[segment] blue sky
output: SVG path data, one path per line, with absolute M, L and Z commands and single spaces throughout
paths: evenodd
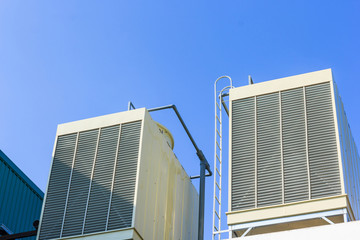
M 312 0 L 274 1 L 246 0 L 226 1 L 141 1 L 137 0 L 97 1 L 34 1 L 0 0 L 0 148 L 44 191 L 46 187 L 57 124 L 127 110 L 127 101 L 132 100 L 136 107 L 156 107 L 175 103 L 194 137 L 212 165 L 214 125 L 213 84 L 216 78 L 222 75 L 231 75 L 235 86 L 247 85 L 247 75 L 252 75 L 254 83 L 323 69 L 331 68 L 340 91 L 355 140 L 360 143 L 359 83 L 360 69 L 360 2 L 355 0 L 335 1 Z M 152 114 L 153 118 L 167 126 L 175 137 L 175 152 L 189 174 L 194 175 L 198 173 L 198 162 L 194 149 L 171 111 Z M 211 237 L 213 179 L 207 179 L 205 233 L 206 240 Z

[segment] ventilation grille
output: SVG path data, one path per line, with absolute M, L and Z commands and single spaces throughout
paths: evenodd
M 136 163 L 138 158 L 138 154 L 140 134 L 136 134 L 140 128 L 140 123 L 135 123 L 131 124 L 128 124 L 121 129 L 121 136 L 117 162 L 122 164 L 121 165 L 117 164 L 116 168 L 112 198 L 109 217 L 108 230 L 120 228 L 130 227 L 132 223 L 132 217 L 133 211 L 132 206 L 134 201 L 135 187 L 130 188 L 127 186 L 135 186 L 137 165 L 133 163 Z
M 82 132 L 79 134 L 79 138 L 78 142 L 75 162 L 73 171 L 72 176 L 68 200 L 64 222 L 63 232 L 62 236 L 69 236 L 78 235 L 82 234 L 84 216 L 86 209 L 88 194 L 89 190 L 92 167 L 91 163 L 94 158 L 96 149 L 96 145 L 98 136 L 98 130 L 91 130 L 93 131 Z
M 282 136 L 283 154 L 284 176 L 284 202 L 288 203 L 307 200 L 309 199 L 309 182 L 307 158 L 305 115 L 304 93 L 302 88 L 298 89 L 295 89 L 282 92 L 281 94 L 282 126 Z
M 306 88 L 306 101 L 307 109 L 308 131 L 309 156 L 310 168 L 311 196 L 313 198 L 319 198 L 328 196 L 341 194 L 338 159 L 335 128 L 331 100 L 331 94 L 329 85 L 322 85 L 311 86 Z
M 39 239 L 49 239 L 60 238 L 123 228 L 132 226 L 135 186 L 139 148 L 141 121 L 129 123 L 66 135 L 58 137 L 49 183 L 40 229 Z
M 257 107 L 256 111 L 257 115 L 257 187 L 257 206 L 260 207 L 272 205 L 277 205 L 282 203 L 282 172 L 281 163 L 280 126 L 279 103 L 279 97 L 278 93 L 274 93 L 257 97 Z
M 77 134 L 69 134 L 71 135 L 59 136 L 58 138 L 54 157 L 48 186 L 45 206 L 42 218 L 43 223 L 40 230 L 40 239 L 48 239 L 59 238 L 63 220 L 64 212 L 64 207 L 66 202 L 69 179 L 71 175 L 71 171 Z
M 232 130 L 232 167 L 232 183 L 231 187 L 232 203 L 232 209 L 246 209 L 255 207 L 255 120 L 254 98 L 248 98 L 246 99 L 237 100 L 232 103 Z
M 275 205 L 332 196 L 341 194 L 339 170 L 334 120 L 331 97 L 330 83 L 316 85 L 279 92 L 243 99 L 232 101 L 232 125 L 231 129 L 232 137 L 231 152 L 232 156 L 231 189 L 231 205 L 232 211 Z

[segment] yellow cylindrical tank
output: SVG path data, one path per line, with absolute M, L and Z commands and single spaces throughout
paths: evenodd
M 171 133 L 166 127 L 161 124 L 157 122 L 156 123 L 157 125 L 161 134 L 163 134 L 163 137 L 164 135 L 166 141 L 171 149 L 174 149 L 174 139 Z

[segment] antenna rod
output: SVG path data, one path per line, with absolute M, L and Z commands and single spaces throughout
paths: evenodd
M 248 81 L 249 85 L 250 85 L 254 84 L 251 76 L 252 75 L 248 75 Z
M 132 102 L 130 100 L 128 103 L 128 111 L 132 110 L 130 109 L 133 108 L 131 109 L 136 109 Z

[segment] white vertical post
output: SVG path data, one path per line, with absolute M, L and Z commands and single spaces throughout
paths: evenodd
M 347 211 L 348 210 L 344 209 L 344 215 L 343 213 L 344 223 L 348 222 L 347 215 Z

